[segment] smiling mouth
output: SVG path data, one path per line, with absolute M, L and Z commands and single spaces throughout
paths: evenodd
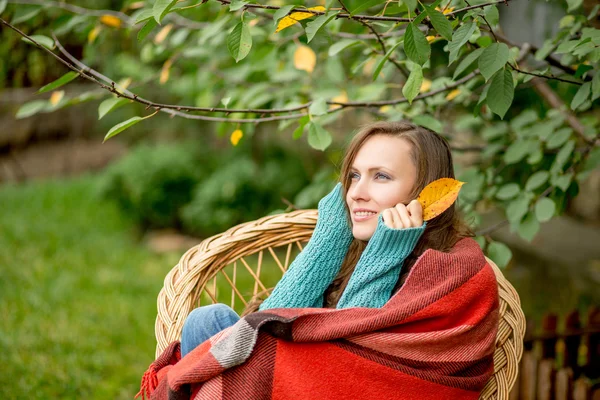
M 374 212 L 357 212 L 353 214 L 354 220 L 356 222 L 362 222 L 367 220 L 378 214 Z

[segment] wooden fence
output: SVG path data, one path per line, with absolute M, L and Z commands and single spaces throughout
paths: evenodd
M 548 314 L 543 318 L 541 329 L 537 330 L 535 326 L 528 321 L 524 347 L 524 353 L 519 368 L 519 375 L 510 396 L 510 400 L 600 400 L 600 308 L 594 307 L 588 310 L 585 327 L 582 323 L 579 312 L 575 311 L 567 315 L 564 322 L 564 329 L 558 329 L 560 319 L 554 314 Z

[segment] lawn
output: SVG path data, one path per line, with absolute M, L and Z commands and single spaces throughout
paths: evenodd
M 0 366 L 0 398 L 52 399 L 57 398 L 131 399 L 138 390 L 141 375 L 155 356 L 154 322 L 156 314 L 156 297 L 165 275 L 179 259 L 180 253 L 157 255 L 150 252 L 139 242 L 135 224 L 119 211 L 112 203 L 100 199 L 96 194 L 97 179 L 90 176 L 66 181 L 33 182 L 22 185 L 5 185 L 0 187 L 0 345 Z

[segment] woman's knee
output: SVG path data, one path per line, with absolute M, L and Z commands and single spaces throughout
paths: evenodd
M 195 309 L 188 315 L 184 325 L 184 330 L 188 327 L 206 325 L 209 321 L 218 325 L 222 328 L 226 327 L 221 325 L 229 325 L 234 321 L 238 320 L 239 317 L 235 311 L 230 307 L 222 303 L 212 304 L 213 305 L 202 306 Z

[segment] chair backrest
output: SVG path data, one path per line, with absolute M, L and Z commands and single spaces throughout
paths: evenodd
M 302 210 L 289 213 L 269 216 L 233 227 L 225 232 L 207 239 L 187 251 L 176 266 L 166 275 L 163 288 L 158 295 L 158 313 L 155 326 L 157 342 L 156 357 L 173 341 L 179 340 L 185 319 L 193 309 L 203 304 L 228 303 L 239 312 L 254 297 L 261 292 L 268 292 L 281 277 L 304 243 L 310 239 L 317 220 L 317 210 Z M 488 259 L 497 277 L 500 301 L 500 319 L 494 356 L 494 374 L 487 383 L 480 397 L 484 399 L 508 399 L 510 390 L 516 380 L 518 364 L 522 354 L 525 329 L 525 318 L 522 311 L 518 294 L 494 263 Z

